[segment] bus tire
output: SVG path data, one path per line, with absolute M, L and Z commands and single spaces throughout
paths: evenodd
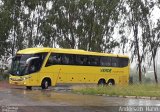
M 44 78 L 41 85 L 42 89 L 48 89 L 49 86 L 51 86 L 51 80 L 49 78 L 45 78 L 45 80 Z
M 100 79 L 98 82 L 98 86 L 105 86 L 106 84 L 106 83 L 105 79 Z
M 108 86 L 112 86 L 116 84 L 115 83 L 114 79 L 109 79 L 107 83 Z
M 26 86 L 27 91 L 28 90 L 32 90 L 32 86 Z

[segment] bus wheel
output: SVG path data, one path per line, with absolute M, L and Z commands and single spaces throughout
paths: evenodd
M 105 86 L 106 84 L 106 83 L 105 79 L 100 79 L 98 82 L 98 86 Z
M 48 89 L 49 85 L 49 81 L 46 79 L 43 80 L 41 85 L 42 89 Z
M 112 86 L 115 85 L 115 81 L 113 79 L 109 79 L 111 80 L 108 80 L 107 84 L 108 86 Z
M 28 90 L 32 90 L 32 86 L 26 86 L 27 91 Z

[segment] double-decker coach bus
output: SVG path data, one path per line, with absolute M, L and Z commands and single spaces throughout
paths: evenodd
M 46 48 L 30 48 L 18 51 L 16 55 L 12 58 L 12 62 L 10 72 L 9 83 L 15 85 L 27 86 L 26 87 L 27 89 L 31 89 L 33 85 L 34 86 L 40 86 L 43 88 L 41 89 L 46 89 L 50 86 L 55 86 L 56 84 L 63 83 L 63 84 L 70 83 L 95 83 L 99 85 L 103 85 L 107 84 L 108 85 L 123 84 L 128 84 L 129 80 L 129 60 L 128 56 L 113 54 L 105 53 L 91 52 L 82 50 L 68 49 Z

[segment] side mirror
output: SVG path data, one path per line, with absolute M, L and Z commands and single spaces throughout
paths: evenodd
M 6 60 L 9 61 L 11 60 L 16 57 L 14 56 L 10 57 Z
M 26 61 L 26 64 L 28 64 L 34 59 L 38 59 L 40 57 L 30 57 L 32 58 L 28 58 Z

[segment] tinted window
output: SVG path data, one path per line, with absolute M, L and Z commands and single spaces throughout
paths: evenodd
M 112 62 L 111 60 L 112 64 L 111 66 L 114 67 L 119 67 L 119 58 L 116 57 L 112 57 Z
M 76 55 L 76 63 L 74 64 L 79 65 L 87 65 L 87 56 L 81 55 Z
M 99 66 L 114 67 L 123 67 L 128 66 L 128 58 L 111 57 L 103 56 L 104 57 L 100 56 L 102 57 L 97 56 L 81 55 L 71 54 L 67 54 L 57 53 L 59 54 L 52 53 L 49 57 L 49 58 L 47 62 L 46 66 L 54 65 L 58 64 L 63 65 L 76 65 L 91 66 Z
M 105 66 L 110 67 L 111 65 L 111 60 L 112 62 L 111 57 L 101 57 L 100 62 L 100 63 L 101 66 Z
M 111 67 L 123 67 L 128 66 L 128 58 L 124 58 L 112 57 L 101 57 L 100 62 L 101 67 L 102 66 Z
M 71 65 L 75 64 L 75 62 L 74 55 L 68 54 L 63 54 L 59 53 L 59 54 L 52 53 L 49 57 L 48 62 L 47 60 L 46 66 L 57 65 L 55 64 L 66 65 Z
M 73 65 L 75 63 L 75 59 L 74 55 L 68 54 L 62 54 L 62 64 L 67 65 Z
M 58 64 L 61 64 L 61 59 L 62 61 L 61 56 L 62 55 L 58 54 L 52 53 L 49 57 L 47 62 L 46 65 L 47 66 Z
M 99 57 L 97 56 L 89 56 L 88 59 L 88 65 L 93 66 L 99 66 Z
M 128 63 L 129 59 L 127 58 L 120 58 L 119 61 L 119 65 L 120 67 L 124 67 L 128 66 L 129 61 Z

